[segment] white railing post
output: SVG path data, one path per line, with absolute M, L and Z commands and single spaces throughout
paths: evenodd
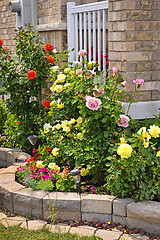
M 74 48 L 75 47 L 74 43 L 75 45 L 75 34 L 74 30 L 75 32 L 74 16 L 71 11 L 73 6 L 75 6 L 75 2 L 68 2 L 67 5 L 67 32 L 68 46 L 68 50 L 70 50 Z M 69 55 L 68 61 L 70 62 L 74 61 L 74 53 L 72 50 Z

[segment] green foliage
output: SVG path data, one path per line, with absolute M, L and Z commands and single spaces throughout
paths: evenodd
M 1 122 L 0 127 L 0 134 L 4 134 L 4 126 L 5 122 L 7 119 L 7 109 L 5 105 L 4 106 L 4 102 L 2 98 L 0 101 L 0 124 Z

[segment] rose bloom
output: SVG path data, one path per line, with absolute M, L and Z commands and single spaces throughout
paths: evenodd
M 54 87 L 54 91 L 57 91 L 55 92 L 59 93 L 63 91 L 63 85 L 57 85 Z
M 19 121 L 16 122 L 20 125 L 22 123 Z
M 51 148 L 46 147 L 46 149 L 50 154 L 52 152 Z
M 60 82 L 64 82 L 66 77 L 67 76 L 63 74 L 59 74 L 57 77 L 57 78 Z
M 87 51 L 83 49 L 79 51 L 78 54 L 79 56 L 83 56 L 88 53 L 87 52 Z
M 43 106 L 46 108 L 50 108 L 50 101 L 43 101 Z
M 59 153 L 59 149 L 57 148 L 55 148 L 52 150 L 52 154 L 55 156 L 57 156 Z
M 117 69 L 114 65 L 112 68 L 112 72 L 115 73 L 117 73 L 118 70 Z
M 83 98 L 86 102 L 88 97 L 93 97 L 90 95 L 85 95 L 87 96 L 83 97 Z
M 44 168 L 45 166 L 43 163 L 43 161 L 37 161 L 36 163 L 36 167 L 39 168 Z
M 99 97 L 103 95 L 104 93 L 104 89 L 99 89 L 97 88 L 97 84 L 95 84 L 95 86 L 93 90 L 95 90 L 95 92 L 93 92 L 93 94 L 95 97 Z
M 118 147 L 117 152 L 117 154 L 121 156 L 121 158 L 129 158 L 131 155 L 132 151 L 132 147 L 128 144 L 122 144 Z
M 137 79 L 133 81 L 135 83 L 139 85 L 143 84 L 144 82 L 144 80 L 142 79 Z
M 4 45 L 3 44 L 3 40 L 1 38 L 0 40 L 0 46 Z
M 87 79 L 89 79 L 93 76 L 88 72 L 86 72 L 85 75 Z
M 160 133 L 160 128 L 159 127 L 155 125 L 151 125 L 149 130 L 148 130 L 150 135 L 152 136 L 150 137 L 158 138 Z
M 127 81 L 124 81 L 120 83 L 122 84 L 120 85 L 127 86 Z
M 47 58 L 50 62 L 52 65 L 54 62 L 54 58 L 53 60 L 52 55 L 48 55 L 50 56 L 47 56 Z
M 51 51 L 53 50 L 53 46 L 49 43 L 47 43 L 46 42 L 45 47 L 46 52 Z
M 87 97 L 86 101 L 86 105 L 89 109 L 94 110 L 98 110 L 100 107 L 101 103 L 102 103 L 100 99 L 93 97 Z
M 78 69 L 76 72 L 76 74 L 82 74 L 83 72 L 83 70 L 82 69 Z
M 117 121 L 120 121 L 116 124 L 119 126 L 124 127 L 128 127 L 129 124 L 127 123 L 130 121 L 129 117 L 128 117 L 125 115 L 120 115 L 120 119 Z
M 28 79 L 31 80 L 34 78 L 36 78 L 36 72 L 34 70 L 30 70 L 27 74 Z

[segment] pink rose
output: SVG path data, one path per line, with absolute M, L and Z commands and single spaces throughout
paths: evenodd
M 78 53 L 79 56 L 83 56 L 88 53 L 87 52 L 87 51 L 83 49 L 84 50 L 80 50 Z
M 144 82 L 144 80 L 142 79 L 137 79 L 133 81 L 135 83 L 139 85 L 143 84 Z
M 83 70 L 82 69 L 78 69 L 76 72 L 76 74 L 82 74 L 83 72 Z
M 95 88 L 92 90 L 95 90 L 95 92 L 93 92 L 93 94 L 95 97 L 99 97 L 103 95 L 104 93 L 104 89 L 99 89 L 97 88 L 97 84 L 95 84 Z
M 83 98 L 86 102 L 88 97 L 93 97 L 89 95 L 86 95 L 87 96 L 83 97 Z
M 89 79 L 93 76 L 92 75 L 91 76 L 89 72 L 86 72 L 85 75 L 87 79 Z
M 87 97 L 86 101 L 86 105 L 89 109 L 94 110 L 98 110 L 100 107 L 101 103 L 102 103 L 100 99 L 93 97 Z
M 117 69 L 114 65 L 112 68 L 112 72 L 115 73 L 117 73 L 118 70 Z
M 127 81 L 124 81 L 120 83 L 124 86 L 127 86 Z
M 120 115 L 120 119 L 117 121 L 120 121 L 116 124 L 119 126 L 124 127 L 128 127 L 129 124 L 127 123 L 130 121 L 129 117 L 128 117 L 125 115 Z

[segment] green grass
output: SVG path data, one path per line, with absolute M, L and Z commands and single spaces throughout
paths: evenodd
M 95 236 L 90 237 L 84 236 L 86 237 L 81 237 L 77 235 L 73 235 L 68 233 L 67 234 L 55 233 L 50 233 L 48 229 L 44 227 L 42 230 L 35 231 L 31 230 L 32 231 L 25 229 L 21 228 L 18 226 L 11 227 L 5 228 L 1 223 L 0 226 L 0 240 L 98 240 L 102 239 Z

